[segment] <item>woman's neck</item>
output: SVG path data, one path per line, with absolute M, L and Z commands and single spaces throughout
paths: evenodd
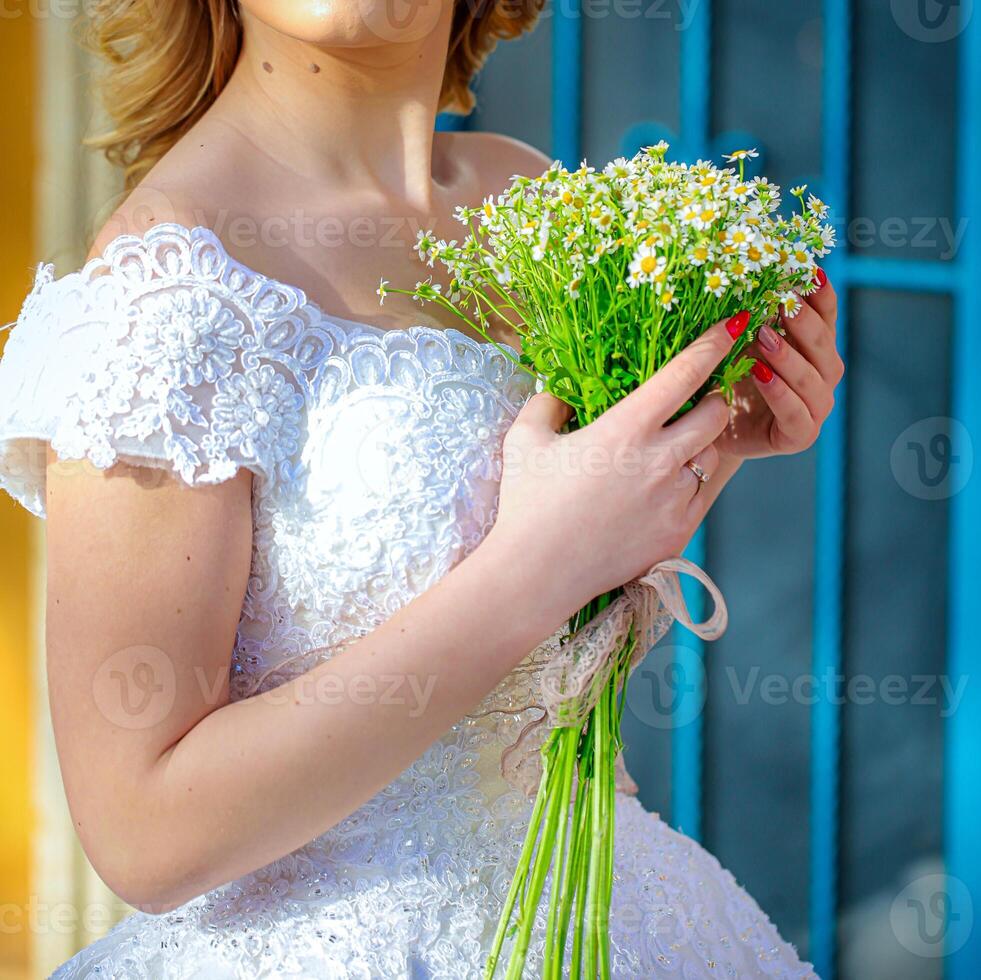
M 443 3 L 438 22 L 419 40 L 326 48 L 288 37 L 247 16 L 243 52 L 231 79 L 212 109 L 224 123 L 237 127 L 263 153 L 292 174 L 306 180 L 342 183 L 353 190 L 375 190 L 426 211 L 432 204 L 434 170 L 433 137 L 453 6 Z

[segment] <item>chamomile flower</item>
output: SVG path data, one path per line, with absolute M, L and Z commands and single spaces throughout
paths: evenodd
M 836 232 L 833 226 L 829 225 L 822 225 L 819 231 L 819 236 L 821 243 L 820 248 L 815 248 L 815 253 L 819 256 L 823 257 L 829 253 L 836 243 Z
M 381 278 L 376 292 L 380 300 L 380 305 L 383 305 L 385 299 L 388 294 L 388 290 L 387 288 L 391 283 L 383 278 Z
M 432 283 L 432 276 L 423 281 L 417 282 L 414 291 L 414 298 L 422 304 L 433 301 L 439 298 L 442 293 L 442 285 L 439 283 Z
M 794 271 L 811 268 L 814 264 L 813 259 L 810 253 L 806 248 L 799 244 L 795 244 L 788 250 L 787 267 Z
M 486 227 L 492 225 L 497 217 L 498 207 L 491 195 L 483 199 L 480 211 L 480 216 L 481 224 Z
M 615 219 L 615 215 L 612 209 L 607 206 L 601 205 L 594 205 L 589 214 L 590 223 L 598 230 L 604 233 L 613 227 Z
M 732 163 L 745 161 L 749 159 L 755 159 L 759 157 L 758 151 L 754 148 L 750 149 L 745 149 L 737 150 L 730 154 L 724 157 L 727 161 Z
M 571 249 L 577 247 L 585 232 L 584 228 L 582 224 L 572 224 L 566 231 L 562 238 L 563 245 L 567 248 Z
M 730 283 L 730 278 L 721 268 L 715 267 L 705 276 L 705 292 L 713 294 L 717 297 L 721 297 Z
M 630 288 L 635 289 L 645 284 L 646 281 L 642 273 L 637 269 L 632 269 L 627 273 L 626 282 Z
M 745 250 L 745 259 L 749 268 L 754 271 L 760 268 L 762 263 L 764 254 L 762 249 L 755 241 Z
M 819 220 L 823 220 L 827 215 L 829 211 L 828 205 L 811 193 L 808 198 L 807 205 L 809 209 Z
M 680 221 L 686 225 L 694 225 L 698 219 L 699 213 L 699 209 L 698 204 L 694 201 L 690 201 L 686 203 L 684 201 L 678 216 Z
M 437 244 L 436 240 L 429 233 L 420 229 L 417 233 L 417 240 L 414 249 L 418 254 L 421 260 L 425 261 L 428 266 L 432 267 L 434 260 L 434 250 Z
M 697 267 L 702 266 L 709 262 L 713 257 L 713 252 L 708 240 L 703 240 L 695 245 L 688 254 L 688 259 L 691 265 Z
M 704 231 L 713 225 L 718 219 L 720 215 L 720 209 L 714 202 L 703 200 L 698 200 L 686 206 L 682 214 L 682 221 L 697 230 Z
M 795 318 L 800 313 L 803 304 L 799 296 L 794 291 L 787 291 L 780 296 L 779 300 L 783 310 L 783 314 L 786 318 L 791 319 Z
M 729 186 L 726 190 L 726 196 L 731 200 L 737 203 L 744 203 L 749 199 L 752 194 L 754 189 L 752 184 L 741 181 L 737 181 Z
M 506 263 L 502 264 L 495 261 L 492 267 L 492 272 L 497 283 L 501 285 L 507 285 L 511 282 L 512 274 L 510 266 Z
M 748 264 L 740 258 L 739 257 L 728 266 L 728 274 L 735 280 L 745 280 L 751 271 Z
M 761 265 L 765 266 L 773 264 L 781 261 L 781 251 L 772 241 L 766 240 L 762 246 L 762 256 Z
M 605 239 L 600 239 L 594 246 L 587 260 L 589 264 L 596 265 L 609 250 L 609 245 Z
M 753 229 L 747 225 L 736 225 L 724 230 L 720 237 L 724 245 L 730 246 L 737 251 L 746 252 L 755 241 L 757 236 Z
M 624 181 L 632 177 L 636 169 L 634 163 L 622 157 L 620 157 L 609 163 L 602 172 L 611 179 Z
M 664 272 L 667 264 L 666 258 L 647 245 L 641 245 L 636 251 L 629 267 L 629 272 L 633 273 L 637 286 L 641 283 L 655 283 L 658 275 Z

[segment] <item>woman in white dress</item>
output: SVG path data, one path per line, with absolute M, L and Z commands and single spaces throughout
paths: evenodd
M 539 173 L 548 162 L 533 149 L 497 135 L 432 133 L 438 107 L 467 105 L 466 84 L 495 40 L 531 26 L 538 5 L 436 3 L 394 11 L 374 0 L 326 4 L 310 0 L 150 0 L 94 5 L 94 31 L 110 61 L 111 156 L 128 166 L 131 193 L 101 233 L 83 270 L 58 279 L 42 264 L 0 362 L 0 485 L 48 524 L 48 664 L 55 733 L 70 808 L 85 851 L 107 884 L 140 910 L 56 971 L 58 977 L 478 978 L 528 818 L 531 803 L 500 776 L 500 756 L 529 715 L 528 673 L 520 665 L 587 600 L 681 550 L 743 457 L 802 450 L 814 440 L 843 369 L 834 348 L 835 291 L 825 282 L 783 339 L 765 335 L 759 354 L 772 367 L 749 381 L 733 415 L 713 396 L 676 424 L 664 425 L 721 358 L 742 323 L 717 324 L 648 384 L 590 428 L 559 435 L 568 414 L 491 344 L 460 332 L 436 310 L 376 301 L 378 278 L 414 283 L 420 267 L 410 247 L 420 226 L 452 238 L 452 209 L 500 190 L 514 172 Z M 813 977 L 761 910 L 711 856 L 627 796 L 618 796 L 611 950 L 615 977 Z M 640 477 L 611 467 L 570 466 L 586 447 L 612 461 L 626 447 L 662 462 Z M 537 976 L 542 932 L 539 922 L 527 975 Z M 709 477 L 703 486 L 685 463 L 693 458 Z

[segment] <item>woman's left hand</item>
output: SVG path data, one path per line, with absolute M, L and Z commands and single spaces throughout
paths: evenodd
M 801 311 L 793 318 L 783 318 L 786 335 L 782 336 L 768 326 L 763 327 L 746 352 L 757 360 L 752 375 L 736 386 L 730 424 L 715 443 L 720 453 L 738 459 L 800 452 L 813 444 L 834 405 L 834 390 L 843 377 L 844 364 L 836 349 L 837 296 L 825 274 L 819 270 L 820 288 L 803 299 Z

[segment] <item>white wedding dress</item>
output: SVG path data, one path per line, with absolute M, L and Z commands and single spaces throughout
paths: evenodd
M 245 466 L 254 473 L 252 570 L 231 663 L 232 698 L 245 698 L 310 668 L 320 655 L 368 632 L 436 581 L 479 544 L 494 521 L 502 436 L 535 385 L 500 350 L 457 332 L 420 326 L 389 331 L 333 317 L 307 301 L 301 290 L 260 275 L 230 258 L 212 231 L 168 224 L 139 237 L 120 237 L 81 271 L 58 279 L 42 264 L 0 362 L 0 485 L 34 514 L 44 516 L 44 450 L 48 441 L 60 456 L 108 467 L 118 460 L 172 470 L 190 485 L 217 483 Z M 376 797 L 322 837 L 268 865 L 161 916 L 135 913 L 55 972 L 58 978 L 360 978 L 456 980 L 479 977 L 530 813 L 530 801 L 501 778 L 500 755 L 528 718 L 528 674 L 520 669 Z M 623 794 L 616 807 L 616 870 L 611 928 L 614 977 L 814 977 L 760 909 L 713 857 Z M 539 922 L 526 976 L 539 976 L 542 930 Z

